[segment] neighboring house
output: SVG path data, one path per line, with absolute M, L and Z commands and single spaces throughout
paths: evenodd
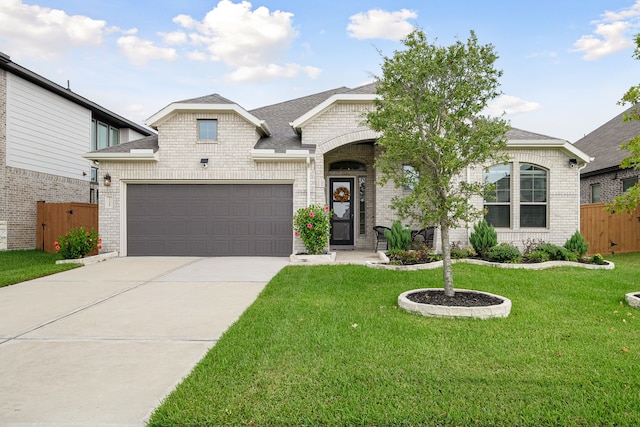
M 581 203 L 585 204 L 592 203 L 608 203 L 632 187 L 638 182 L 640 171 L 632 168 L 620 169 L 620 162 L 629 155 L 628 151 L 621 149 L 621 144 L 627 142 L 640 134 L 640 121 L 633 120 L 624 122 L 624 113 L 639 106 L 633 106 L 628 109 L 574 143 L 574 146 L 594 157 L 594 160 L 581 171 Z
M 149 129 L 133 123 L 13 62 L 8 55 L 0 52 L 0 250 L 15 249 L 32 249 L 36 247 L 36 223 L 37 201 L 56 202 L 98 202 L 97 165 L 81 156 L 89 150 L 100 149 L 154 134 Z
M 101 175 L 100 226 L 105 251 L 119 251 L 120 255 L 184 255 L 207 256 L 242 255 L 286 255 L 303 250 L 300 240 L 293 236 L 291 224 L 294 211 L 310 204 L 328 204 L 335 212 L 332 224 L 331 247 L 374 250 L 374 225 L 390 226 L 396 217 L 389 205 L 392 197 L 410 189 L 396 188 L 393 183 L 379 184 L 380 175 L 373 165 L 381 147 L 376 145 L 377 134 L 364 124 L 364 114 L 374 107 L 375 85 L 371 84 L 353 90 L 344 87 L 249 111 L 216 94 L 172 103 L 149 118 L 147 124 L 158 131 L 158 135 L 86 154 L 86 158 L 100 162 L 102 172 L 111 176 L 110 186 L 105 186 Z M 466 180 L 491 180 L 498 183 L 498 200 L 487 204 L 489 220 L 498 226 L 499 239 L 521 246 L 524 239 L 537 239 L 562 244 L 579 228 L 579 171 L 590 159 L 566 141 L 514 129 L 508 133 L 510 164 L 471 168 L 460 178 Z M 469 230 L 465 227 L 452 231 L 452 240 L 467 245 Z M 478 199 L 474 202 L 481 208 L 483 201 Z

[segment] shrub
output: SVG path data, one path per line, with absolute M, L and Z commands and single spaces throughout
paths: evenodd
M 601 265 L 605 264 L 605 261 L 602 255 L 598 253 L 596 254 L 594 254 L 591 258 L 591 262 L 595 263 L 596 264 Z
M 522 241 L 523 245 L 523 255 L 527 256 L 537 250 L 539 246 L 545 243 L 543 239 L 536 239 L 527 238 L 527 239 Z
M 330 227 L 330 220 L 331 212 L 328 206 L 322 207 L 315 205 L 310 205 L 309 207 L 300 209 L 295 213 L 293 221 L 293 228 L 296 236 L 301 238 L 308 254 L 314 255 L 324 253 L 328 246 Z
M 94 250 L 102 248 L 101 239 L 93 228 L 89 231 L 85 230 L 84 227 L 72 228 L 66 235 L 61 236 L 54 243 L 57 253 L 64 259 L 75 259 L 82 258 Z
M 409 250 L 410 245 L 411 241 L 411 230 L 407 228 L 403 228 L 400 221 L 395 221 L 392 225 L 391 230 L 385 230 L 384 235 L 388 242 L 388 248 L 391 250 L 396 249 L 405 250 Z
M 540 250 L 536 250 L 531 252 L 527 255 L 527 260 L 534 263 L 539 263 L 543 262 L 550 261 L 550 257 L 548 253 Z
M 581 259 L 585 256 L 588 250 L 589 244 L 584 239 L 580 232 L 576 231 L 567 241 L 563 247 L 568 250 L 577 254 Z
M 454 243 L 451 248 L 451 259 L 464 259 L 470 257 L 476 256 L 477 255 L 475 251 L 472 247 L 462 247 Z
M 473 231 L 470 236 L 470 242 L 477 254 L 484 257 L 489 249 L 497 245 L 497 234 L 493 226 L 489 225 L 484 218 L 483 220 L 476 224 Z
M 538 246 L 537 250 L 547 253 L 549 255 L 549 259 L 553 261 L 573 261 L 577 260 L 577 255 L 572 255 L 572 253 L 563 247 L 556 245 L 548 243 L 543 244 Z
M 409 265 L 427 263 L 439 260 L 441 258 L 436 255 L 432 249 L 425 246 L 418 250 L 410 250 L 392 249 L 386 252 L 391 264 L 400 265 Z
M 522 259 L 521 253 L 518 248 L 507 243 L 502 244 L 498 245 L 491 248 L 486 252 L 486 258 L 491 261 L 505 263 L 519 263 Z

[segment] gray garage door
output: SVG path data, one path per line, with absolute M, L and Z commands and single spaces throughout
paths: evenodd
M 172 256 L 289 256 L 292 250 L 292 185 L 224 184 L 209 185 L 187 184 L 136 184 L 127 186 L 127 217 L 128 255 L 137 256 L 167 255 Z

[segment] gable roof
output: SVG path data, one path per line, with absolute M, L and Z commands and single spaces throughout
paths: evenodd
M 218 111 L 227 112 L 234 112 L 255 126 L 258 131 L 263 135 L 267 136 L 272 133 L 265 120 L 261 120 L 247 111 L 239 105 L 217 94 L 211 94 L 205 96 L 172 103 L 168 105 L 147 119 L 146 124 L 155 129 L 176 112 Z
M 619 169 L 620 162 L 628 156 L 629 152 L 620 148 L 621 144 L 628 141 L 638 135 L 640 135 L 640 121 L 634 120 L 625 122 L 623 119 L 624 114 L 635 108 L 640 108 L 640 105 L 636 105 L 629 108 L 574 143 L 575 146 L 584 151 L 595 158 L 593 162 L 583 169 L 581 175 L 587 176 Z
M 48 91 L 90 110 L 95 118 L 102 120 L 120 128 L 130 128 L 143 135 L 148 136 L 154 133 L 145 127 L 135 123 L 73 92 L 69 88 L 65 88 L 27 69 L 12 61 L 7 54 L 0 52 L 0 68 L 5 70 Z

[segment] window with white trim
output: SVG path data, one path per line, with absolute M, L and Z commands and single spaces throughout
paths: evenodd
M 525 228 L 545 228 L 547 225 L 547 214 L 548 194 L 547 179 L 548 173 L 545 169 L 529 164 L 521 164 L 519 172 L 520 172 L 520 227 Z
M 483 181 L 487 189 L 484 200 L 485 218 L 487 222 L 495 227 L 511 227 L 511 164 L 505 164 L 503 165 L 498 165 L 485 169 L 483 176 Z
M 216 119 L 197 119 L 198 129 L 198 140 L 203 141 L 209 140 L 214 141 L 218 139 L 217 132 L 218 127 L 218 123 Z
M 114 146 L 119 144 L 119 129 L 94 119 L 92 119 L 91 128 L 91 146 L 92 150 L 98 150 Z

